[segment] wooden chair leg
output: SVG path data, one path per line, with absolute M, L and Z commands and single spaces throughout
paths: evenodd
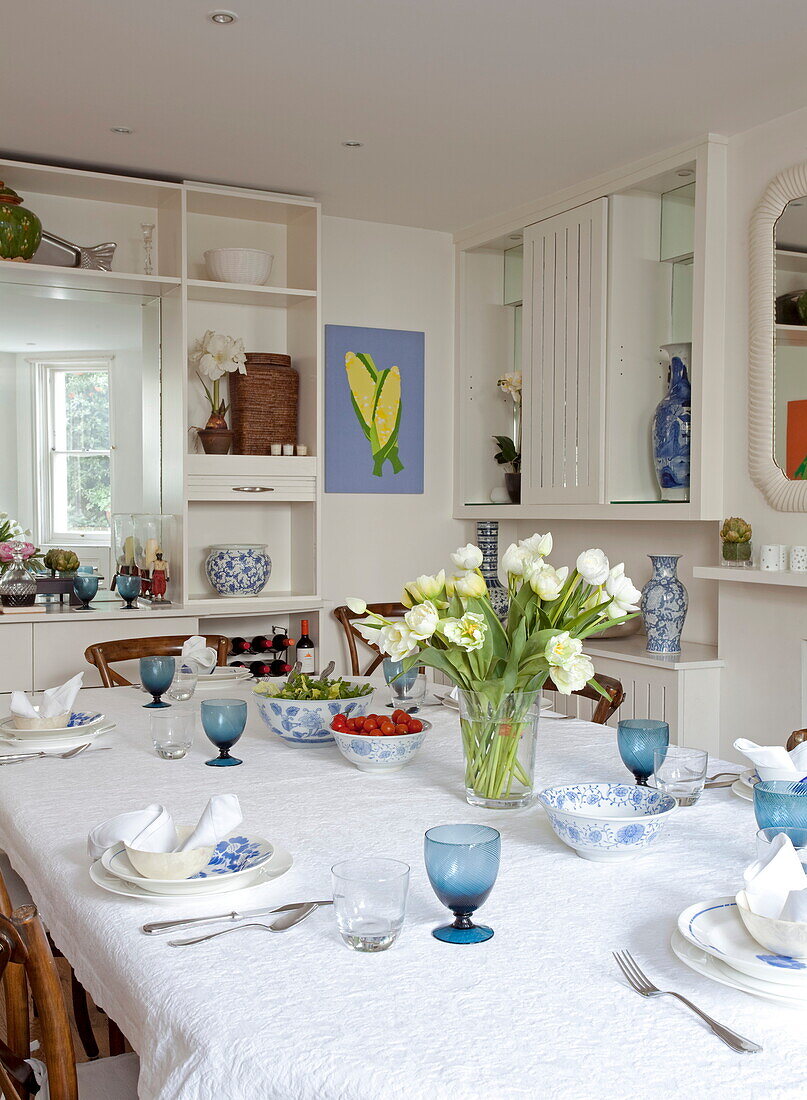
M 116 1056 L 125 1052 L 125 1038 L 115 1022 L 109 1016 L 107 1021 L 108 1025 L 109 1050 L 110 1056 Z
M 90 1019 L 88 1004 L 88 995 L 70 967 L 71 981 L 71 996 L 75 1026 L 86 1055 L 91 1060 L 98 1058 L 100 1052 L 95 1038 Z

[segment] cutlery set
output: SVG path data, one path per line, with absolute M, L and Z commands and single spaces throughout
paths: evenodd
M 250 928 L 258 928 L 271 933 L 278 933 L 286 931 L 302 922 L 318 908 L 334 904 L 332 900 L 324 900 L 289 904 L 240 912 L 236 911 L 206 917 L 190 918 L 147 923 L 140 928 L 145 935 L 159 935 L 226 921 L 231 922 L 230 926 L 193 938 L 168 941 L 169 946 L 176 947 L 199 943 L 232 932 Z M 269 924 L 256 922 L 253 918 L 273 916 L 280 913 L 278 919 Z
M 41 751 L 25 753 L 18 753 L 3 755 L 0 759 L 0 766 L 23 763 L 28 760 L 41 758 L 64 759 L 71 759 L 82 753 L 91 746 L 93 742 L 87 742 L 60 753 L 49 753 Z M 112 746 L 103 746 L 93 750 L 99 752 L 108 750 Z

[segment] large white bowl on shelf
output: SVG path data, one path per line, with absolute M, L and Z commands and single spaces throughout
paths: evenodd
M 628 859 L 640 853 L 656 840 L 670 816 L 677 808 L 676 800 L 653 788 L 625 783 L 585 783 L 554 786 L 539 793 L 538 798 L 546 812 L 556 835 L 583 858 L 594 861 L 614 861 Z
M 265 285 L 270 276 L 274 257 L 272 253 L 252 248 L 221 248 L 205 251 L 204 257 L 209 277 L 212 281 L 256 285 Z

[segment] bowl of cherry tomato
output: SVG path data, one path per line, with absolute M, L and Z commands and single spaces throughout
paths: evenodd
M 367 772 L 386 773 L 398 770 L 411 760 L 419 750 L 431 724 L 415 717 L 402 710 L 396 710 L 389 714 L 371 714 L 353 717 L 340 713 L 333 718 L 330 727 L 340 753 L 360 770 Z

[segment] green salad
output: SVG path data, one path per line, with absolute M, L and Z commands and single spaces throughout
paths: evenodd
M 371 684 L 357 684 L 341 678 L 336 679 L 326 678 L 313 678 L 304 674 L 291 675 L 285 682 L 261 681 L 253 687 L 253 692 L 259 695 L 280 699 L 304 701 L 309 700 L 340 700 L 356 698 L 369 694 L 372 690 Z

